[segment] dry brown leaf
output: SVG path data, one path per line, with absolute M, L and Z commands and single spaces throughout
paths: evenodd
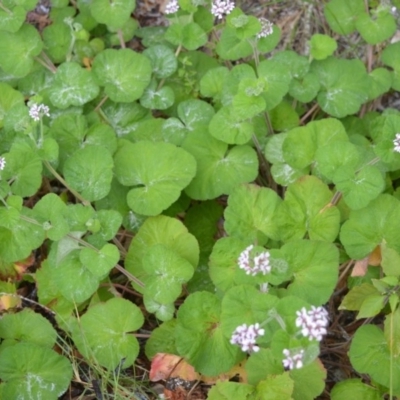
M 150 376 L 149 375 L 151 381 L 167 380 L 169 378 L 178 377 L 182 379 L 187 381 L 191 381 L 198 380 L 200 376 L 191 365 L 186 362 L 182 357 L 171 354 L 163 353 L 157 353 L 153 359 L 151 363 Z

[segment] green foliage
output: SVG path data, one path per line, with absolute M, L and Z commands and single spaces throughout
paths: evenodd
M 326 28 L 308 38 L 308 48 L 301 55 L 282 42 L 280 27 L 235 7 L 219 16 L 212 12 L 211 1 L 179 0 L 179 10 L 167 16 L 169 26 L 141 27 L 133 17 L 136 0 L 79 0 L 72 6 L 65 0 L 52 1 L 51 24 L 39 32 L 26 15 L 37 6 L 35 0 L 4 0 L 0 6 L 0 261 L 0 305 L 5 314 L 0 321 L 0 397 L 7 399 L 57 399 L 66 391 L 73 375 L 70 359 L 78 352 L 87 371 L 114 375 L 104 386 L 117 388 L 120 373 L 134 365 L 141 351 L 137 330 L 151 331 L 144 350 L 149 360 L 159 353 L 175 354 L 201 374 L 216 381 L 208 394 L 208 399 L 278 399 L 311 400 L 323 393 L 327 372 L 319 358 L 321 341 L 330 322 L 342 323 L 335 313 L 329 321 L 323 306 L 329 304 L 330 314 L 335 312 L 337 293 L 346 293 L 338 309 L 354 312 L 356 319 L 372 318 L 355 331 L 348 354 L 353 369 L 369 379 L 339 381 L 331 391 L 331 399 L 400 397 L 400 289 L 400 230 L 399 225 L 400 113 L 385 106 L 392 92 L 400 89 L 400 46 L 392 38 L 396 30 L 396 11 L 378 2 L 329 0 L 313 26 Z M 39 308 L 54 312 L 58 330 L 34 310 L 6 311 L 14 301 L 36 283 Z M 345 263 L 369 270 L 362 277 L 344 282 Z M 320 335 L 303 327 L 311 314 L 320 320 Z M 253 329 L 255 338 L 241 343 L 240 335 Z M 128 281 L 134 290 L 129 301 L 123 287 Z M 53 350 L 57 340 L 63 355 Z M 239 373 L 238 382 L 225 379 Z M 374 324 L 376 316 L 384 327 Z

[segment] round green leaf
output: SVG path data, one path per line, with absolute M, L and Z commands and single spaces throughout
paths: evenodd
M 342 192 L 346 204 L 353 210 L 360 209 L 368 205 L 370 201 L 376 198 L 385 189 L 385 181 L 380 170 L 375 166 L 369 166 L 367 165 L 358 172 L 355 171 L 354 167 L 343 166 L 336 171 L 333 177 L 333 181 L 336 185 L 336 189 Z
M 365 208 L 352 211 L 348 220 L 343 224 L 340 236 L 341 242 L 344 246 L 348 255 L 352 258 L 358 260 L 363 258 L 373 251 L 384 239 L 388 246 L 399 252 L 400 250 L 400 232 L 398 228 L 398 223 L 400 216 L 400 202 L 392 196 L 384 194 L 378 196 L 375 200 L 371 201 Z
M 11 109 L 15 106 L 17 108 L 21 107 L 24 103 L 24 98 L 22 94 L 18 91 L 14 89 L 9 85 L 0 81 L 0 128 L 4 127 L 3 126 L 3 122 L 5 118 L 8 114 Z
M 272 190 L 268 188 L 262 188 L 255 185 L 239 185 L 231 194 L 228 199 L 228 206 L 225 210 L 224 214 L 225 218 L 225 231 L 232 237 L 236 237 L 250 243 L 257 243 L 261 245 L 265 244 L 269 238 L 277 240 L 279 236 L 278 227 L 276 220 L 276 210 L 281 201 L 277 194 Z
M 247 143 L 251 138 L 254 133 L 253 125 L 250 121 L 239 118 L 232 107 L 222 107 L 214 116 L 211 121 L 209 127 L 210 134 L 217 139 L 229 144 L 239 144 L 239 145 Z
M 285 194 L 285 200 L 280 204 L 275 217 L 278 232 L 282 241 L 286 241 L 294 239 L 302 239 L 307 232 L 311 240 L 321 240 L 331 242 L 335 240 L 339 232 L 340 214 L 336 206 L 331 205 L 332 194 L 327 185 L 314 176 L 304 176 L 289 186 Z
M 215 295 L 208 292 L 198 292 L 189 295 L 179 309 L 177 314 L 176 339 L 176 343 L 179 354 L 187 359 L 190 364 L 194 366 L 197 371 L 207 376 L 216 376 L 231 369 L 243 356 L 239 347 L 230 344 L 229 339 L 224 335 L 220 322 L 220 317 L 221 309 L 220 301 Z
M 48 348 L 31 343 L 22 342 L 15 345 L 7 347 L 1 352 L 0 365 L 0 377 L 3 382 L 2 394 L 5 399 L 13 399 L 30 400 L 34 399 L 53 400 L 57 400 L 67 389 L 70 383 L 72 376 L 72 368 L 70 363 L 67 359 Z
M 311 122 L 304 127 L 297 127 L 288 132 L 282 146 L 284 160 L 293 168 L 300 169 L 307 167 L 315 162 L 315 155 L 317 150 L 320 146 L 329 145 L 331 146 L 335 143 L 341 141 L 348 141 L 348 137 L 342 123 L 338 120 L 330 118 L 320 120 Z
M 151 142 L 144 141 L 136 143 L 124 142 L 124 145 L 120 147 L 115 156 L 115 174 L 120 183 L 126 186 L 134 186 L 128 194 L 127 198 L 128 204 L 132 210 L 140 214 L 147 215 L 155 215 L 159 214 L 177 200 L 181 192 L 189 183 L 195 175 L 196 165 L 194 158 L 186 151 L 171 144 L 159 142 L 155 143 Z
M 20 312 L 15 314 L 6 314 L 0 321 L 0 336 L 2 339 L 27 342 L 41 346 L 52 348 L 56 342 L 57 334 L 49 321 L 39 314 L 36 313 L 29 309 L 25 309 Z M 31 328 L 35 326 L 35 330 Z
M 339 260 L 339 253 L 337 249 L 333 244 L 319 241 L 313 241 L 303 240 L 299 241 L 295 240 L 284 245 L 281 250 L 285 258 L 289 265 L 289 269 L 293 274 L 293 281 L 289 285 L 287 289 L 288 294 L 293 295 L 305 300 L 311 304 L 317 306 L 324 304 L 330 297 L 337 283 Z
M 291 80 L 290 68 L 286 65 L 282 65 L 279 60 L 269 59 L 271 60 L 265 60 L 260 63 L 258 69 L 258 76 L 265 81 L 265 90 L 263 96 L 266 103 L 266 111 L 270 110 L 277 106 L 282 100 L 289 90 L 289 84 Z
M 368 13 L 364 11 L 357 16 L 356 23 L 356 27 L 360 34 L 366 42 L 370 44 L 375 45 L 388 39 L 391 38 L 396 31 L 397 27 L 396 21 L 393 15 L 390 14 L 389 10 L 385 10 L 383 11 L 377 12 L 377 15 L 371 17 Z
M 368 100 L 369 81 L 364 64 L 358 59 L 349 60 L 343 59 L 337 59 L 332 56 L 324 60 L 312 62 L 311 71 L 317 74 L 319 80 L 322 88 L 317 97 L 318 103 L 323 110 L 334 117 L 341 118 L 357 112 L 360 108 L 362 104 Z
M 170 48 L 165 45 L 159 44 L 160 45 L 155 45 L 148 48 L 143 51 L 143 55 L 149 58 L 152 68 L 153 73 L 156 77 L 161 79 L 166 78 L 170 76 L 177 70 L 178 66 L 177 58 L 174 53 Z
M 212 97 L 215 99 L 222 93 L 223 83 L 225 79 L 229 74 L 228 68 L 222 66 L 211 69 L 201 78 L 200 83 L 200 91 L 203 97 Z
M 143 94 L 140 100 L 140 104 L 144 107 L 150 109 L 157 110 L 163 110 L 168 108 L 172 106 L 174 102 L 175 98 L 174 92 L 172 88 L 168 86 L 164 86 L 157 90 L 157 82 L 153 81 L 146 89 Z
M 69 158 L 66 161 L 63 169 L 65 178 L 68 184 L 82 195 L 87 201 L 94 201 L 105 197 L 109 192 L 111 188 L 113 161 L 109 151 L 102 147 L 96 146 L 87 146 L 78 150 Z
M 336 40 L 327 35 L 321 34 L 314 34 L 311 38 L 310 43 L 311 47 L 310 49 L 310 53 L 313 58 L 317 60 L 322 60 L 333 54 L 337 47 Z
M 228 27 L 225 27 L 223 30 L 216 47 L 217 54 L 224 60 L 237 60 L 241 58 L 244 58 L 252 54 L 253 50 L 248 40 L 246 39 L 239 39 L 236 34 L 236 29 Z
M 185 191 L 191 198 L 201 200 L 213 199 L 223 194 L 230 194 L 237 184 L 254 181 L 258 173 L 258 161 L 256 153 L 251 147 L 245 145 L 241 146 L 235 146 L 228 151 L 228 145 L 214 138 L 208 134 L 190 133 L 184 142 L 183 147 L 194 156 L 197 162 L 197 173 L 193 180 L 188 186 Z
M 370 80 L 369 100 L 373 100 L 380 96 L 389 91 L 393 81 L 392 74 L 388 69 L 384 68 L 376 68 L 369 74 Z
M 220 381 L 218 380 L 216 384 L 213 385 L 208 393 L 208 400 L 220 400 L 231 399 L 235 398 L 235 400 L 247 400 L 251 398 L 254 394 L 254 387 L 250 385 L 243 383 L 232 382 L 226 381 Z
M 127 270 L 140 279 L 146 275 L 143 263 L 143 259 L 150 248 L 157 244 L 162 244 L 173 251 L 182 258 L 186 260 L 192 265 L 194 270 L 196 268 L 199 260 L 199 247 L 196 239 L 179 220 L 161 215 L 156 217 L 151 217 L 146 220 L 140 228 L 129 248 L 125 261 L 125 266 Z
M 144 295 L 158 302 L 165 304 L 172 303 L 178 298 L 182 291 L 182 284 L 187 282 L 193 276 L 194 268 L 189 262 L 174 251 L 162 244 L 157 244 L 150 247 L 143 257 L 143 270 L 147 275 L 142 278 L 144 285 L 145 283 Z
M 184 25 L 182 24 L 174 24 L 170 25 L 165 35 L 165 39 L 171 43 L 176 46 L 182 45 L 184 47 L 188 50 L 195 50 L 207 43 L 207 36 L 204 30 L 196 22 L 190 22 Z
M 374 381 L 386 387 L 392 387 L 395 393 L 399 393 L 400 389 L 400 363 L 397 357 L 392 356 L 384 335 L 381 329 L 374 325 L 365 325 L 358 328 L 353 338 L 349 352 L 349 356 L 352 366 L 360 373 L 369 374 Z
M 388 45 L 382 52 L 382 60 L 384 64 L 389 66 L 393 68 L 393 81 L 392 86 L 394 90 L 400 90 L 400 51 L 399 53 L 400 46 L 400 42 L 396 42 Z
M 150 82 L 151 76 L 151 65 L 149 60 L 144 56 L 135 52 L 130 49 L 106 49 L 97 55 L 93 63 L 93 72 L 96 82 L 100 85 L 104 86 L 105 93 L 115 102 L 131 102 L 141 97 L 145 89 Z
M 0 8 L 0 30 L 9 32 L 14 33 L 18 31 L 23 24 L 26 18 L 26 12 L 23 7 L 19 5 L 14 5 L 16 6 L 10 7 L 6 10 Z
M 25 197 L 34 195 L 40 187 L 42 180 L 42 162 L 33 149 L 25 142 L 18 142 L 16 141 L 11 148 L 10 152 L 5 154 L 6 166 L 2 173 L 2 178 L 12 182 L 11 187 L 13 194 Z
M 139 329 L 143 324 L 144 318 L 139 308 L 134 304 L 122 298 L 114 298 L 104 303 L 98 304 L 90 308 L 80 319 L 73 331 L 73 339 L 79 350 L 85 357 L 90 358 L 94 357 L 100 365 L 112 370 L 116 368 L 121 364 L 124 369 L 131 366 L 135 360 L 139 352 L 139 344 L 133 332 Z
M 44 43 L 46 49 L 46 53 L 54 63 L 60 63 L 65 61 L 68 53 L 69 53 L 72 40 L 72 36 L 71 29 L 63 20 L 62 22 L 54 23 L 48 26 L 44 29 L 42 34 Z
M 318 76 L 312 72 L 308 72 L 305 76 L 299 79 L 294 79 L 290 82 L 289 91 L 290 96 L 299 101 L 303 103 L 307 103 L 314 99 L 317 95 L 319 91 L 320 87 Z
M 13 33 L 0 30 L 0 66 L 6 73 L 10 73 L 15 77 L 24 77 L 31 71 L 33 64 L 33 57 L 38 56 L 43 48 L 43 44 L 40 35 L 34 26 L 28 24 L 24 24 L 17 32 Z
M 365 11 L 364 6 L 363 0 L 354 0 L 350 1 L 346 0 L 332 0 L 325 6 L 324 11 L 325 17 L 329 25 L 333 31 L 342 35 L 346 35 L 350 33 L 355 30 L 355 23 L 359 15 L 360 15 Z
M 331 400 L 340 400 L 351 397 L 354 400 L 380 400 L 381 396 L 378 389 L 367 385 L 362 382 L 361 379 L 346 379 L 346 380 L 336 383 L 331 392 Z
M 79 258 L 82 263 L 92 274 L 100 279 L 108 275 L 112 268 L 119 262 L 120 256 L 118 249 L 115 245 L 110 244 L 106 244 L 98 252 L 91 248 L 84 248 L 80 251 Z
M 53 83 L 49 91 L 49 97 L 52 103 L 57 107 L 64 110 L 70 106 L 81 106 L 97 97 L 99 91 L 99 87 L 95 83 L 93 78 L 91 72 L 83 68 L 78 64 L 74 62 L 66 62 L 59 66 L 55 75 Z
M 123 27 L 126 22 L 135 8 L 136 4 L 136 0 L 114 0 L 112 3 L 107 0 L 93 0 L 90 7 L 90 10 L 94 19 L 100 23 L 105 24 L 114 29 L 118 29 Z
M 292 104 L 284 100 L 275 107 L 275 108 L 270 111 L 270 117 L 272 126 L 275 131 L 285 131 L 293 128 L 298 126 L 300 121 L 298 113 L 294 110 Z
M 156 318 L 162 321 L 170 321 L 174 317 L 175 311 L 175 307 L 174 303 L 168 303 L 166 304 L 158 302 L 153 299 L 148 297 L 149 296 L 144 296 L 143 299 L 144 305 L 147 311 L 154 314 Z

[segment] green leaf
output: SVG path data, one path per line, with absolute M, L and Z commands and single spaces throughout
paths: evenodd
M 254 133 L 253 124 L 248 120 L 242 120 L 245 119 L 237 115 L 235 108 L 229 107 L 222 107 L 214 116 L 211 121 L 209 127 L 209 133 L 215 138 L 229 144 L 237 144 L 239 145 L 247 143 L 251 138 Z
M 14 33 L 18 31 L 23 24 L 26 18 L 26 12 L 23 7 L 19 5 L 14 5 L 16 6 L 10 7 L 6 10 L 0 9 L 0 30 L 9 32 Z
M 258 162 L 256 153 L 250 146 L 235 146 L 229 150 L 227 144 L 221 142 L 204 132 L 202 135 L 195 133 L 189 133 L 183 144 L 183 148 L 193 155 L 197 162 L 197 174 L 184 191 L 193 199 L 202 200 L 212 199 L 223 194 L 229 194 L 238 184 L 253 181 L 256 177 L 258 173 Z
M 319 173 L 331 181 L 334 179 L 336 173 L 341 167 L 345 166 L 351 170 L 352 168 L 354 172 L 359 163 L 360 156 L 356 146 L 348 141 L 336 141 L 333 147 L 331 144 L 323 145 L 317 148 L 315 155 L 315 165 Z
M 51 349 L 31 343 L 22 342 L 5 348 L 1 351 L 0 366 L 0 378 L 3 380 L 2 397 L 9 399 L 33 400 L 31 399 L 57 400 L 67 389 L 72 378 L 72 367 L 68 360 Z
M 78 64 L 74 62 L 65 62 L 58 67 L 52 86 L 49 91 L 49 97 L 52 103 L 57 107 L 64 110 L 70 106 L 81 106 L 97 97 L 99 91 L 99 87 L 95 83 L 93 78 L 91 72 L 83 68 Z
M 352 365 L 357 372 L 370 375 L 373 380 L 381 385 L 388 387 L 392 387 L 394 393 L 399 393 L 400 389 L 400 363 L 396 357 L 392 359 L 387 342 L 381 329 L 374 325 L 365 325 L 358 328 L 353 338 L 349 353 L 349 357 Z
M 389 9 L 384 11 L 378 12 L 374 16 L 370 16 L 367 12 L 363 12 L 358 15 L 356 21 L 356 27 L 360 34 L 367 43 L 373 45 L 377 44 L 391 38 L 396 31 L 396 21 L 394 17 L 390 14 Z
M 192 265 L 185 259 L 171 249 L 162 244 L 157 244 L 150 247 L 143 257 L 143 269 L 146 275 L 142 277 L 143 283 L 145 284 L 144 295 L 158 302 L 165 304 L 172 303 L 178 298 L 182 291 L 182 284 L 186 283 L 193 275 L 194 269 Z
M 300 123 L 299 114 L 293 109 L 292 104 L 284 100 L 275 107 L 275 108 L 270 111 L 270 117 L 272 126 L 275 131 L 285 131 L 297 127 Z
M 195 175 L 196 166 L 194 158 L 186 151 L 171 144 L 159 142 L 155 143 L 151 142 L 143 141 L 136 143 L 124 142 L 115 155 L 115 174 L 120 183 L 126 186 L 134 186 L 129 192 L 127 198 L 128 204 L 132 210 L 140 214 L 147 215 L 157 215 L 170 206 L 173 202 L 177 200 L 181 192 L 189 183 Z
M 363 209 L 351 211 L 349 219 L 343 225 L 341 229 L 340 238 L 341 242 L 344 246 L 348 255 L 352 258 L 358 260 L 364 258 L 376 248 L 384 239 L 388 246 L 398 252 L 400 251 L 400 234 L 397 223 L 400 217 L 400 202 L 395 198 L 387 194 L 379 195 L 379 196 L 371 202 Z
M 208 393 L 208 400 L 229 400 L 234 398 L 236 400 L 250 400 L 254 395 L 254 387 L 250 385 L 243 383 L 232 382 L 226 381 L 217 381 L 216 385 L 213 385 Z
M 15 314 L 6 314 L 0 321 L 0 337 L 4 340 L 11 340 L 16 342 L 20 341 L 35 344 L 39 346 L 52 348 L 56 342 L 57 334 L 55 330 L 47 319 L 29 309 L 25 309 Z M 35 330 L 31 328 L 35 326 Z
M 143 94 L 140 100 L 140 104 L 144 107 L 150 109 L 157 110 L 164 110 L 170 107 L 174 104 L 175 96 L 174 92 L 172 88 L 168 86 L 164 86 L 158 89 L 158 84 L 154 79 L 146 89 Z
M 333 31 L 342 35 L 347 35 L 355 30 L 355 24 L 358 17 L 360 15 L 364 12 L 364 4 L 362 0 L 354 0 L 350 2 L 346 0 L 332 0 L 324 7 L 324 14 L 327 21 L 330 27 Z
M 150 361 L 158 353 L 177 354 L 176 346 L 175 341 L 175 335 L 176 319 L 174 319 L 163 323 L 152 331 L 150 338 L 146 341 L 145 348 L 145 352 L 146 356 Z
M 262 348 L 257 352 L 253 352 L 248 359 L 245 365 L 245 369 L 247 374 L 249 384 L 257 385 L 260 381 L 264 379 L 269 375 L 276 375 L 280 374 L 284 371 L 282 361 L 277 359 L 273 354 L 271 349 Z
M 400 55 L 399 57 L 400 42 L 390 44 L 383 50 L 381 58 L 383 63 L 393 68 L 393 79 L 392 88 L 395 90 L 400 90 Z
M 375 316 L 380 313 L 385 305 L 385 298 L 379 293 L 375 295 L 369 295 L 362 303 L 359 312 L 357 316 L 357 319 L 366 318 L 370 318 Z
M 341 122 L 332 118 L 327 118 L 321 120 L 308 123 L 305 127 L 297 127 L 288 132 L 282 146 L 284 160 L 292 167 L 298 169 L 302 169 L 315 162 L 316 154 L 317 149 L 325 145 L 331 146 L 340 141 L 349 141 L 345 130 Z
M 270 110 L 276 107 L 287 93 L 289 89 L 289 85 L 291 80 L 290 68 L 282 65 L 278 60 L 272 59 L 261 61 L 258 67 L 258 76 L 266 82 L 265 90 L 263 96 L 266 103 L 266 111 Z
M 10 262 L 23 260 L 24 258 L 28 257 L 32 250 L 38 248 L 43 242 L 45 238 L 45 233 L 42 227 L 27 221 L 25 219 L 19 218 L 12 226 L 4 227 L 0 227 L 0 258 L 5 262 Z M 21 214 L 25 217 L 33 218 L 31 210 L 27 209 L 23 209 Z M 10 207 L 7 212 L 12 212 L 16 210 Z M 1 218 L 4 219 L 4 213 Z
M 165 45 L 160 44 L 151 46 L 145 49 L 142 54 L 146 56 L 150 61 L 152 67 L 152 71 L 154 75 L 158 78 L 163 79 L 168 77 L 174 74 L 178 68 L 178 64 L 177 59 L 173 51 L 169 47 Z
M 33 57 L 38 56 L 44 47 L 37 29 L 33 26 L 28 24 L 24 24 L 17 32 L 13 33 L 0 30 L 0 54 L 2 55 L 0 59 L 0 66 L 6 73 L 10 73 L 15 77 L 24 77 L 30 72 L 34 64 Z
M 333 242 L 339 233 L 340 215 L 339 211 L 336 206 L 331 205 L 332 194 L 328 187 L 316 177 L 312 176 L 304 176 L 289 186 L 285 194 L 285 200 L 280 204 L 275 217 L 276 224 L 281 240 L 286 241 L 294 239 L 302 239 L 307 232 L 311 240 L 320 240 Z
M 323 110 L 334 117 L 341 118 L 357 112 L 360 108 L 362 104 L 368 100 L 369 80 L 364 64 L 358 59 L 349 60 L 343 59 L 337 59 L 331 56 L 324 60 L 320 61 L 314 61 L 311 67 L 311 71 L 317 74 L 319 80 L 322 88 L 317 97 L 318 103 Z
M 311 38 L 310 43 L 311 47 L 310 49 L 310 53 L 313 58 L 317 60 L 322 60 L 333 54 L 337 47 L 337 43 L 336 40 L 327 35 L 321 34 L 314 34 Z
M 24 105 L 24 99 L 22 94 L 18 91 L 14 89 L 9 85 L 0 81 L 0 128 L 2 128 L 4 119 L 6 118 L 10 110 L 14 107 L 18 107 Z
M 133 332 L 139 329 L 143 324 L 144 318 L 139 308 L 134 304 L 122 298 L 113 298 L 105 303 L 101 303 L 92 307 L 77 321 L 73 331 L 73 339 L 79 350 L 88 359 L 94 358 L 101 365 L 108 369 L 112 370 L 116 368 L 121 364 L 123 368 L 127 368 L 131 366 L 135 360 L 139 352 L 139 344 Z
M 157 244 L 161 244 L 170 249 L 182 258 L 186 260 L 192 265 L 194 270 L 196 268 L 199 260 L 199 249 L 197 241 L 193 235 L 189 233 L 181 221 L 161 215 L 156 217 L 151 217 L 147 219 L 140 228 L 129 248 L 125 261 L 125 268 L 139 279 L 146 275 L 143 263 L 143 259 L 150 248 Z M 142 291 L 144 288 L 136 288 Z
M 354 287 L 346 294 L 341 303 L 339 309 L 342 310 L 348 310 L 359 311 L 363 303 L 368 297 L 373 296 L 379 295 L 379 293 L 375 287 L 369 283 L 364 283 Z
M 176 339 L 177 349 L 180 355 L 186 358 L 190 364 L 194 366 L 197 371 L 207 376 L 215 376 L 228 371 L 242 358 L 240 349 L 236 346 L 231 345 L 228 338 L 224 336 L 220 323 L 220 301 L 215 295 L 208 292 L 197 292 L 188 296 L 180 307 L 177 314 Z
M 351 397 L 354 400 L 380 400 L 382 397 L 379 392 L 379 390 L 371 386 L 365 384 L 359 379 L 346 379 L 346 380 L 336 383 L 331 392 L 331 400 L 340 400 Z
M 385 182 L 381 172 L 377 167 L 367 165 L 358 172 L 352 167 L 344 166 L 339 168 L 334 175 L 333 180 L 336 185 L 336 189 L 342 192 L 344 200 L 349 207 L 354 210 L 364 208 L 383 191 L 385 187 Z
M 52 277 L 55 285 L 58 287 L 60 293 L 70 302 L 80 304 L 86 300 L 97 290 L 99 283 L 99 278 L 86 269 L 80 260 L 80 251 L 76 249 L 71 248 L 71 240 L 73 239 L 66 238 L 54 244 L 52 250 L 53 254 L 50 253 L 49 259 L 49 263 L 54 270 Z
M 400 254 L 396 250 L 389 248 L 384 241 L 381 245 L 381 251 L 382 259 L 381 264 L 383 272 L 388 276 L 400 276 Z
M 338 250 L 333 244 L 319 241 L 295 240 L 284 245 L 281 250 L 285 259 L 289 265 L 289 269 L 293 274 L 293 280 L 287 288 L 288 294 L 293 295 L 305 300 L 311 304 L 316 306 L 324 304 L 330 298 L 337 283 L 338 273 L 339 258 Z
M 280 375 L 271 375 L 257 385 L 257 399 L 264 400 L 280 399 L 281 400 L 291 400 L 293 392 L 294 386 L 294 382 L 289 376 L 288 371 Z
M 60 197 L 53 193 L 48 193 L 39 200 L 35 205 L 33 209 L 38 222 L 42 222 L 44 228 L 47 227 L 46 234 L 48 238 L 55 241 L 59 240 L 66 235 L 69 231 L 68 223 L 64 215 L 67 211 L 67 207 Z
M 316 97 L 320 89 L 320 83 L 317 75 L 312 72 L 308 72 L 305 76 L 299 79 L 294 79 L 290 82 L 289 91 L 290 96 L 299 101 L 304 103 L 308 103 Z
M 46 50 L 46 53 L 54 63 L 61 63 L 65 61 L 68 54 L 70 50 L 71 44 L 73 39 L 71 29 L 63 20 L 62 22 L 54 23 L 44 28 L 43 33 L 42 33 L 44 45 Z
M 76 151 L 71 157 L 66 160 L 63 170 L 66 182 L 73 188 L 79 192 L 86 200 L 91 201 L 98 200 L 105 197 L 110 191 L 113 174 L 112 170 L 113 166 L 113 161 L 109 151 L 102 147 L 96 146 L 87 146 Z
M 229 72 L 228 68 L 222 66 L 211 69 L 201 78 L 200 83 L 200 93 L 205 97 L 211 97 L 217 100 L 221 95 L 223 87 L 224 80 L 229 76 Z
M 377 98 L 385 93 L 389 91 L 393 81 L 392 73 L 385 68 L 376 68 L 369 74 L 370 80 L 371 85 L 369 91 L 369 101 Z
M 256 36 L 260 32 L 261 28 L 261 24 L 257 18 L 253 16 L 249 16 L 243 13 L 243 11 L 239 8 L 234 8 L 231 13 L 228 14 L 226 20 L 229 27 L 234 29 L 236 36 L 240 39 L 247 39 Z
M 239 185 L 231 194 L 228 199 L 228 206 L 225 210 L 224 214 L 225 218 L 225 230 L 229 235 L 251 243 L 265 244 L 269 238 L 277 240 L 279 236 L 278 227 L 276 220 L 276 210 L 281 201 L 277 194 L 272 190 L 268 188 L 262 188 L 255 185 Z
M 205 31 L 198 24 L 194 22 L 190 22 L 186 24 L 174 24 L 170 25 L 165 34 L 165 39 L 171 43 L 176 46 L 182 46 L 189 50 L 195 50 L 202 46 L 206 44 L 207 40 L 207 36 Z
M 126 22 L 135 8 L 136 4 L 136 0 L 114 0 L 112 3 L 107 0 L 93 0 L 91 4 L 90 9 L 92 15 L 96 21 L 102 24 L 105 24 L 114 29 L 118 29 L 123 27 Z
M 158 320 L 163 321 L 169 321 L 174 317 L 175 311 L 175 307 L 174 303 L 167 303 L 169 304 L 160 303 L 146 296 L 143 298 L 143 302 L 146 309 L 149 313 L 153 313 Z
M 247 39 L 241 39 L 237 37 L 235 28 L 225 27 L 223 30 L 216 47 L 217 54 L 224 60 L 237 60 L 241 58 L 244 58 L 252 54 L 253 50 Z
M 92 70 L 97 84 L 103 86 L 106 93 L 112 101 L 119 102 L 131 102 L 140 98 L 150 82 L 151 76 L 151 65 L 148 59 L 144 56 L 129 49 L 106 49 L 97 55 L 94 60 Z
M 82 263 L 92 274 L 100 279 L 104 278 L 118 262 L 120 258 L 120 255 L 118 249 L 115 245 L 110 244 L 106 244 L 98 252 L 91 248 L 84 248 L 80 251 L 79 258 Z

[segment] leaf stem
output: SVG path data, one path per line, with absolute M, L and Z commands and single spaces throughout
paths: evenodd
M 119 29 L 118 28 L 117 33 L 119 40 L 121 48 L 124 49 L 126 48 L 126 45 L 124 41 L 123 34 L 121 29 Z
M 48 161 L 44 160 L 43 162 L 47 169 L 55 176 L 57 180 L 65 186 L 77 199 L 85 205 L 89 205 L 91 203 L 85 199 L 76 191 L 67 184 L 63 177 L 61 177 Z

